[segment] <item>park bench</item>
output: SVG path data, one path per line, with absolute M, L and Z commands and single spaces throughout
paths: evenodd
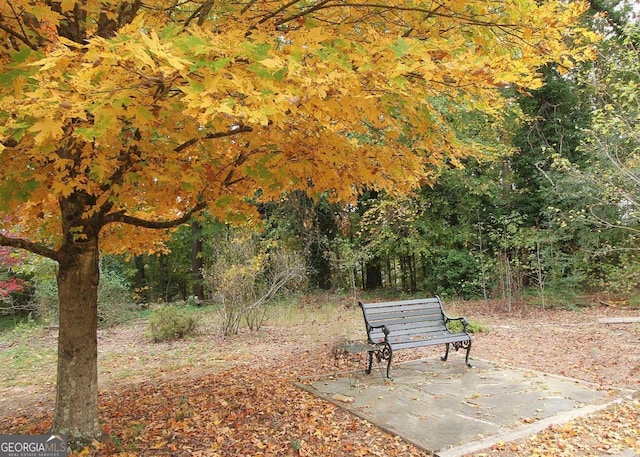
M 467 330 L 468 321 L 464 317 L 454 318 L 449 317 L 444 311 L 440 298 L 436 296 L 431 298 L 373 303 L 358 302 L 363 312 L 369 344 L 367 374 L 371 372 L 374 354 L 379 364 L 383 360 L 387 361 L 386 377 L 391 379 L 390 372 L 394 351 L 441 344 L 446 344 L 446 352 L 440 359 L 446 362 L 451 344 L 457 352 L 460 348 L 466 349 L 465 363 L 470 368 L 469 353 L 471 346 L 471 337 Z M 461 331 L 450 331 L 450 324 L 456 321 L 461 324 Z

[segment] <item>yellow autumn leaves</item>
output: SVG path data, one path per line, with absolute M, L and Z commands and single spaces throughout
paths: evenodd
M 86 209 L 89 216 L 100 209 L 154 217 L 179 214 L 205 199 L 214 213 L 247 212 L 246 197 L 273 198 L 294 187 L 313 192 L 331 191 L 336 199 L 352 199 L 364 185 L 403 194 L 426 180 L 445 162 L 459 165 L 466 156 L 484 153 L 480 146 L 458 136 L 455 124 L 462 114 L 476 111 L 499 117 L 508 101 L 495 89 L 504 87 L 535 88 L 542 84 L 536 69 L 554 60 L 567 68 L 575 61 L 589 58 L 589 41 L 596 38 L 576 24 L 585 7 L 581 3 L 537 2 L 526 0 L 421 2 L 392 1 L 374 5 L 366 2 L 250 1 L 235 4 L 184 2 L 179 5 L 158 0 L 139 5 L 112 0 L 84 5 L 71 1 L 39 3 L 36 11 L 29 14 L 30 0 L 13 0 L 0 6 L 4 29 L 0 31 L 5 69 L 0 75 L 0 136 L 3 162 L 12 165 L 0 170 L 2 181 L 16 185 L 28 181 L 36 184 L 18 198 L 5 191 L 2 209 L 18 213 L 26 200 L 33 207 L 48 205 L 49 198 L 65 198 L 77 191 L 91 194 L 97 207 Z

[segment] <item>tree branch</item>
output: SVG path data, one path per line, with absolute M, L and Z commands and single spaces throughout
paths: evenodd
M 282 25 L 286 23 L 297 19 L 305 16 L 319 10 L 323 9 L 327 9 L 336 6 L 343 6 L 341 5 L 326 5 L 332 0 L 322 0 L 316 4 L 306 10 L 296 13 L 278 21 L 277 21 L 276 25 Z
M 256 2 L 258 0 L 251 0 L 242 8 L 241 13 L 241 14 L 245 14 Z
M 509 28 L 517 28 L 518 24 L 503 23 L 483 21 L 475 17 L 449 12 L 438 12 L 443 5 L 438 4 L 435 8 L 431 9 L 413 6 L 388 5 L 383 3 L 370 2 L 372 3 L 354 3 L 346 2 L 339 4 L 328 4 L 332 0 L 323 0 L 304 10 L 300 11 L 278 20 L 276 24 L 281 25 L 320 10 L 334 8 L 348 8 L 377 9 L 383 11 L 417 12 L 427 14 L 429 17 L 434 16 L 446 18 L 455 18 L 465 22 L 471 25 L 490 27 Z M 261 23 L 275 16 L 276 14 L 270 13 L 259 21 Z M 279 9 L 278 12 L 284 11 L 289 5 L 287 4 Z
M 207 0 L 196 8 L 194 12 L 187 19 L 183 25 L 187 28 L 194 19 L 198 18 L 197 25 L 202 26 L 208 15 L 213 5 L 213 0 Z
M 300 1 L 301 0 L 291 0 L 291 1 L 283 5 L 279 8 L 277 10 L 273 11 L 261 18 L 258 22 L 259 23 L 263 23 L 283 12 Z M 325 0 L 320 3 L 325 3 L 331 0 Z M 307 14 L 306 11 L 305 14 Z
M 15 38 L 21 41 L 26 45 L 33 50 L 37 50 L 38 48 L 37 44 L 31 42 L 28 37 L 25 29 L 23 24 L 19 18 L 20 14 L 16 11 L 12 3 L 8 2 L 9 6 L 13 12 L 23 34 L 20 34 L 9 27 L 5 26 L 4 24 L 0 24 L 0 29 L 4 31 Z M 4 17 L 0 15 L 0 22 L 4 22 Z
M 41 256 L 49 258 L 55 261 L 59 261 L 59 252 L 24 239 L 5 236 L 5 235 L 0 233 L 0 245 L 21 249 L 28 251 Z
M 2 24 L 0 24 L 0 30 L 4 31 L 11 36 L 18 39 L 19 40 L 26 44 L 29 48 L 33 50 L 38 50 L 37 46 L 30 42 L 26 37 L 19 34 L 8 27 Z
M 154 221 L 127 215 L 125 211 L 119 211 L 107 214 L 107 213 L 114 205 L 107 202 L 100 211 L 103 215 L 103 226 L 112 223 L 122 223 L 145 228 L 156 229 L 165 229 L 175 227 L 187 222 L 196 213 L 206 207 L 205 202 L 200 202 L 187 212 L 181 217 L 173 220 L 163 221 Z M 249 126 L 237 125 L 226 131 L 216 132 L 207 134 L 200 138 L 193 138 L 181 144 L 174 149 L 175 152 L 180 152 L 204 139 L 213 139 L 231 136 L 241 133 L 252 132 L 253 128 Z M 113 183 L 121 183 L 125 173 L 134 163 L 133 157 L 138 151 L 132 150 L 126 154 L 122 164 L 115 171 L 111 176 L 110 185 L 103 186 L 102 190 L 106 192 Z M 236 167 L 239 162 L 240 157 L 233 162 Z M 227 178 L 231 179 L 232 171 Z M 227 181 L 224 186 L 230 185 Z
M 606 4 L 606 2 L 599 0 L 590 0 L 589 2 L 590 8 L 599 13 L 604 13 L 605 20 L 614 30 L 617 36 L 624 35 L 623 31 L 627 23 L 626 18 L 630 17 L 628 10 L 619 11 Z
M 201 138 L 193 138 L 185 142 L 178 146 L 173 150 L 176 152 L 180 152 L 195 144 L 199 141 L 203 139 L 214 139 L 231 136 L 242 133 L 252 132 L 253 128 L 249 126 L 237 125 L 236 128 L 232 128 L 226 131 L 209 133 Z
M 127 215 L 125 211 L 121 211 L 109 214 L 104 219 L 104 225 L 111 223 L 121 223 L 144 228 L 155 229 L 167 229 L 176 227 L 189 221 L 193 215 L 205 208 L 206 204 L 203 202 L 198 202 L 195 206 L 178 218 L 164 221 L 158 221 L 148 220 L 128 215 Z

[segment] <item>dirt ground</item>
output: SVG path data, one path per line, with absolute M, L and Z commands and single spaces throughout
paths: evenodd
M 84 451 L 86 455 L 425 455 L 420 451 L 335 407 L 290 387 L 294 379 L 341 369 L 332 348 L 341 340 L 365 337 L 360 310 L 347 306 L 334 316 L 322 316 L 294 325 L 265 326 L 259 333 L 244 333 L 232 338 L 220 338 L 213 327 L 204 326 L 197 337 L 172 343 L 152 343 L 146 335 L 144 323 L 99 331 L 99 349 L 101 421 L 107 432 L 118 437 L 111 443 Z M 518 307 L 508 312 L 495 303 L 483 302 L 445 303 L 449 315 L 463 315 L 485 326 L 488 331 L 474 334 L 472 357 L 584 380 L 599 385 L 618 386 L 640 391 L 640 323 L 603 324 L 599 318 L 640 317 L 640 310 L 600 305 L 569 311 Z M 609 455 L 628 448 L 640 453 L 640 444 L 634 436 L 640 435 L 640 403 L 637 396 L 614 411 L 607 411 L 514 443 L 504 443 L 475 456 Z M 45 433 L 50 424 L 55 392 L 55 329 L 38 331 L 30 340 L 35 354 L 44 352 L 43 361 L 22 367 L 19 373 L 3 373 L 0 388 L 0 433 Z M 429 355 L 428 351 L 400 351 L 395 362 Z M 173 413 L 158 419 L 159 403 Z M 0 351 L 15 351 L 10 341 Z M 165 436 L 173 426 L 170 440 Z
M 605 306 L 582 308 L 577 311 L 520 308 L 510 313 L 494 312 L 486 305 L 476 304 L 470 309 L 461 311 L 488 325 L 490 332 L 476 334 L 473 352 L 478 357 L 519 367 L 524 367 L 601 384 L 619 386 L 640 391 L 640 323 L 602 324 L 598 320 L 625 317 L 640 318 L 640 310 Z

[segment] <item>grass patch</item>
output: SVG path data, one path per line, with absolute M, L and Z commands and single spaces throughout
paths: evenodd
M 489 328 L 485 325 L 477 321 L 468 319 L 468 324 L 466 329 L 468 333 L 475 333 L 488 332 Z M 463 326 L 461 322 L 456 320 L 449 323 L 447 326 L 451 332 L 456 333 L 462 332 Z
M 19 317 L 14 315 L 6 314 L 0 314 L 0 335 L 9 333 L 17 329 L 26 327 L 30 327 L 35 325 L 35 321 L 31 315 L 24 317 Z
M 131 381 L 143 379 L 152 379 L 170 372 L 192 369 L 209 370 L 227 366 L 251 353 L 257 341 L 266 336 L 269 342 L 269 332 L 276 331 L 278 335 L 297 337 L 302 334 L 309 342 L 344 337 L 355 340 L 366 338 L 361 310 L 356 306 L 344 306 L 352 303 L 335 296 L 298 297 L 287 300 L 280 300 L 268 306 L 266 326 L 271 328 L 249 334 L 245 333 L 231 342 L 220 339 L 219 312 L 216 305 L 201 306 L 177 305 L 183 313 L 195 319 L 198 325 L 198 332 L 185 340 L 151 343 L 145 335 L 150 316 L 159 306 L 155 306 L 150 310 L 140 310 L 136 321 L 101 330 L 103 337 L 99 340 L 98 357 L 98 371 L 102 381 Z M 12 328 L 0 333 L 0 388 L 39 386 L 55 382 L 57 357 L 57 331 L 45 328 L 35 322 L 24 323 L 16 325 L 11 322 Z M 219 344 L 232 344 L 221 350 Z
M 270 306 L 267 315 L 268 323 L 275 326 L 285 326 L 313 324 L 319 322 L 325 322 L 333 320 L 340 316 L 344 310 L 340 306 L 329 304 L 318 306 L 309 307 L 301 305 L 298 303 L 283 303 Z
M 340 301 L 330 301 L 320 302 L 314 301 L 312 305 L 307 305 L 304 299 L 293 301 L 281 302 L 271 305 L 267 311 L 267 325 L 282 328 L 289 328 L 303 326 L 308 327 L 305 333 L 311 338 L 329 338 L 337 336 L 342 336 L 352 339 L 359 339 L 366 338 L 361 310 L 356 306 L 345 307 Z
M 19 324 L 13 329 L 0 335 L 0 359 L 0 384 L 6 387 L 36 385 L 46 382 L 54 382 L 56 375 L 57 345 L 56 340 L 49 332 L 33 324 Z

